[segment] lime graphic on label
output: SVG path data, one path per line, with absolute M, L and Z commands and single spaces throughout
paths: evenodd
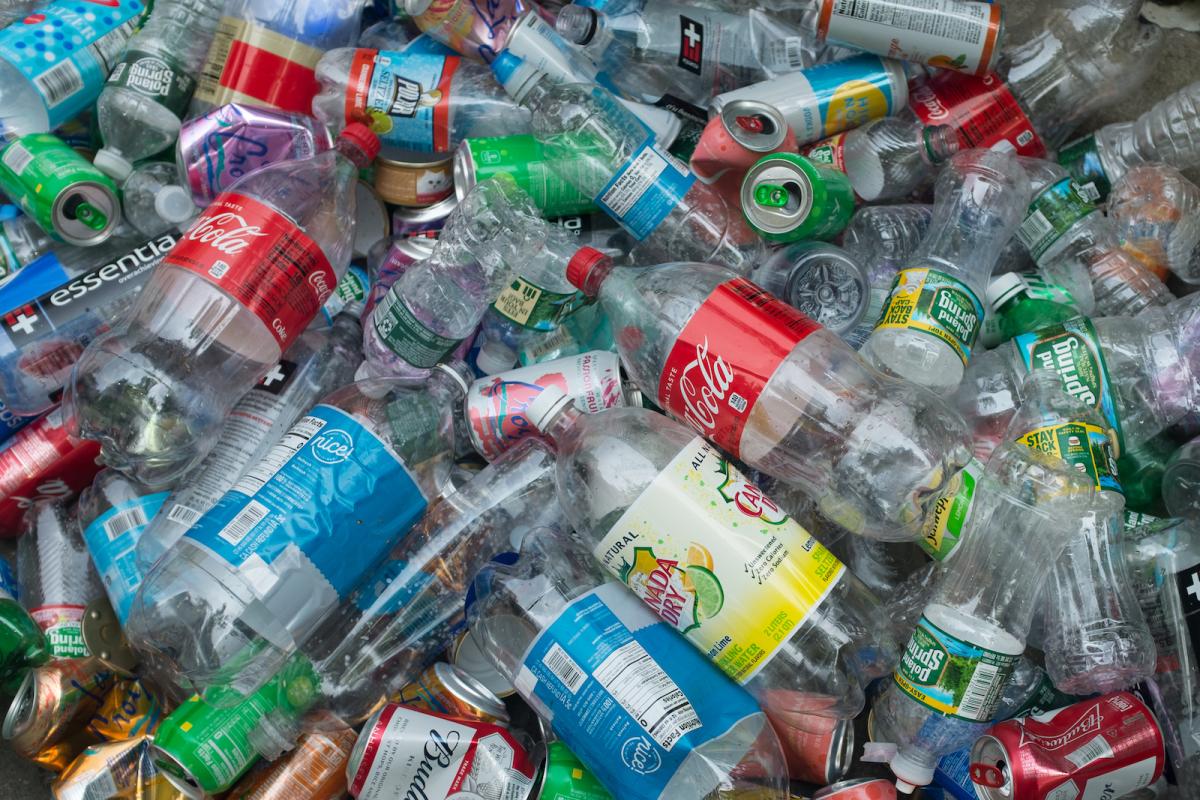
M 687 567 L 686 574 L 694 587 L 694 591 L 697 617 L 704 619 L 710 619 L 716 616 L 723 608 L 724 600 L 724 593 L 719 580 L 711 571 L 700 566 Z

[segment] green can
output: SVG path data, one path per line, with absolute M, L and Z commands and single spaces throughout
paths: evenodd
M 743 214 L 751 227 L 768 241 L 789 242 L 805 240 L 829 240 L 841 232 L 848 224 L 855 210 L 855 198 L 852 186 L 847 176 L 831 166 L 814 162 L 802 156 L 789 153 L 774 153 L 759 159 L 747 172 L 742 184 L 740 197 Z
M 50 235 L 58 241 L 77 246 L 95 245 L 108 239 L 119 225 L 121 213 L 117 187 L 111 179 L 59 138 L 50 134 L 30 134 L 10 142 L 0 153 L 0 189 Z
M 15 692 L 28 669 L 39 665 L 49 660 L 50 654 L 49 646 L 42 630 L 22 605 L 0 588 L 0 691 L 7 693 Z
M 612 796 L 596 778 L 568 748 L 561 741 L 555 741 L 548 744 L 546 757 L 543 764 L 540 791 L 530 795 L 538 800 L 612 800 Z
M 298 731 L 298 719 L 316 702 L 319 679 L 306 659 L 298 655 L 254 693 L 243 697 L 228 687 L 213 687 L 205 699 L 195 694 L 162 721 L 155 735 L 151 756 L 154 763 L 183 794 L 190 798 L 199 798 L 224 791 L 234 784 L 261 756 L 255 744 L 283 735 L 289 739 L 280 745 L 292 745 L 291 735 Z
M 607 176 L 600 174 L 600 160 L 581 156 L 567 164 L 559 163 L 552 169 L 540 143 L 532 134 L 515 136 L 468 139 L 461 143 L 454 156 L 454 183 L 457 196 L 461 200 L 474 185 L 500 174 L 510 175 L 521 188 L 529 194 L 545 217 L 555 217 L 591 214 L 599 211 L 591 198 L 580 192 L 575 186 L 606 182 Z M 580 179 L 573 183 L 561 176 L 563 172 L 578 174 Z M 596 176 L 586 177 L 586 172 L 595 172 Z

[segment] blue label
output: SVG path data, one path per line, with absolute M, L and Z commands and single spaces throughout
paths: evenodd
M 887 116 L 895 112 L 895 98 L 892 85 L 892 77 L 884 60 L 878 56 L 865 54 L 814 67 L 803 72 L 817 101 L 819 119 L 812 119 L 807 106 L 804 112 L 805 119 L 796 133 L 805 135 L 816 134 L 818 138 L 859 126 L 872 119 Z
M 976 800 L 974 784 L 969 775 L 970 759 L 970 746 L 944 756 L 938 763 L 934 775 L 934 784 L 955 800 Z
M 366 95 L 366 112 L 373 120 L 372 126 L 384 144 L 422 152 L 448 152 L 450 148 L 450 130 L 451 80 L 459 64 L 458 56 L 448 56 L 407 49 L 403 52 L 377 51 Z M 353 97 L 357 91 L 352 85 L 350 90 Z
M 657 799 L 692 750 L 728 732 L 736 723 L 760 711 L 754 700 L 623 586 L 611 581 L 573 601 L 528 649 L 516 684 L 524 696 L 530 694 L 548 710 L 554 731 L 606 787 L 626 800 Z
M 595 198 L 595 202 L 632 235 L 640 241 L 646 239 L 678 204 L 694 183 L 695 177 L 684 164 L 657 146 L 652 134 L 633 154 Z
M 269 565 L 286 552 L 298 549 L 325 579 L 340 599 L 346 597 L 358 581 L 421 516 L 428 505 L 418 485 L 395 454 L 372 432 L 347 413 L 327 405 L 319 405 L 291 429 L 259 464 L 250 470 L 185 535 L 237 568 L 253 557 Z
M 132 33 L 145 6 L 138 0 L 60 0 L 52 5 L 34 12 L 0 32 L 0 56 L 14 66 L 37 91 L 48 114 L 50 129 L 55 128 L 82 112 L 95 102 L 110 71 L 122 55 L 126 41 Z
M 0 443 L 5 442 L 29 423 L 33 421 L 36 417 L 19 416 L 11 412 L 0 400 Z
M 0 600 L 6 595 L 15 600 L 19 600 L 19 589 L 15 574 L 9 561 L 5 557 L 0 557 Z
M 136 564 L 135 547 L 147 525 L 157 514 L 169 493 L 163 492 L 138 498 L 111 508 L 95 519 L 84 531 L 84 540 L 120 623 L 125 625 L 135 595 L 144 577 Z

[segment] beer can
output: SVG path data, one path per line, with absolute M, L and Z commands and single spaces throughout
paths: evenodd
M 532 135 L 520 135 L 466 139 L 459 146 L 454 156 L 454 180 L 455 192 L 460 200 L 478 183 L 502 173 L 510 176 L 528 194 L 544 216 L 555 217 L 596 213 L 598 209 L 592 198 L 579 190 L 563 173 L 578 174 L 579 180 L 589 180 L 587 173 L 596 173 L 589 177 L 604 182 L 606 178 L 598 173 L 601 165 L 598 160 L 581 156 L 569 162 L 560 162 L 551 167 L 544 154 L 542 144 Z
M 503 702 L 478 681 L 461 669 L 445 662 L 436 662 L 426 669 L 416 680 L 401 688 L 392 700 L 400 704 L 463 719 L 469 719 L 506 725 L 510 722 Z
M 995 724 L 971 748 L 971 777 L 980 800 L 1041 800 L 1048 797 L 1118 798 L 1154 783 L 1161 777 L 1165 764 L 1164 736 L 1150 709 L 1136 696 L 1128 692 L 1116 692 L 1042 714 Z
M 0 189 L 28 215 L 56 240 L 78 246 L 95 245 L 109 239 L 122 219 L 116 186 L 110 178 L 56 136 L 44 132 L 24 136 L 9 143 L 0 154 Z
M 423 159 L 413 160 L 403 151 L 390 147 L 384 147 L 374 162 L 374 187 L 379 196 L 389 204 L 413 207 L 428 207 L 443 201 L 453 193 L 453 154 L 435 154 Z
M 484 654 L 477 641 L 469 629 L 460 634 L 450 649 L 450 662 L 473 677 L 496 696 L 503 699 L 515 695 L 515 687 L 496 668 L 490 659 Z
M 796 150 L 795 134 L 778 109 L 768 103 L 752 99 L 739 99 L 726 103 L 718 114 L 705 127 L 688 165 L 701 181 L 711 183 L 730 170 L 744 171 L 765 154 L 781 151 L 792 152 Z
M 14 696 L 0 730 L 3 735 L 20 755 L 50 769 L 61 772 L 87 745 L 99 741 L 99 736 L 87 728 L 87 722 L 103 701 L 105 694 L 113 684 L 114 677 L 97 658 L 60 659 L 29 670 Z
M 875 779 L 861 778 L 847 780 L 835 783 L 819 790 L 813 795 L 813 800 L 896 800 L 897 794 L 896 787 L 890 781 L 883 779 Z
M 344 797 L 347 789 L 346 767 L 357 738 L 353 730 L 346 726 L 329 730 L 315 730 L 303 734 L 294 748 L 273 762 L 261 763 L 231 790 L 224 800 L 339 800 Z
M 748 170 L 742 183 L 740 197 L 743 214 L 752 228 L 767 240 L 779 242 L 832 238 L 846 227 L 855 210 L 854 192 L 847 176 L 828 165 L 815 163 L 801 156 L 788 153 L 777 153 L 763 157 Z
M 421 796 L 434 800 L 440 800 L 463 793 L 514 800 L 531 798 L 535 780 L 535 768 L 526 750 L 506 728 L 487 722 L 458 719 L 389 702 L 377 711 L 364 725 L 347 767 L 350 795 L 375 798 Z

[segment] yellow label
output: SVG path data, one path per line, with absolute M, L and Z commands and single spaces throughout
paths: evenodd
M 825 123 L 825 131 L 831 133 L 846 130 L 857 127 L 873 119 L 887 116 L 889 109 L 889 102 L 887 97 L 879 87 L 868 81 L 854 79 L 845 82 L 835 90 L 828 104 Z
M 952 349 L 965 366 L 969 360 L 976 339 L 984 318 L 983 306 L 971 290 L 957 278 L 929 268 L 909 268 L 901 271 L 897 274 L 887 301 L 875 329 L 900 329 L 917 330 L 939 339 Z
M 698 437 L 691 441 L 637 498 L 593 551 L 604 567 L 629 586 L 657 614 L 677 628 L 733 678 L 743 683 L 753 678 L 823 600 L 845 571 L 843 564 L 741 474 L 705 439 Z
M 543 293 L 542 289 L 528 282 L 518 276 L 513 282 L 500 293 L 494 304 L 498 311 L 518 324 L 525 324 L 536 307 L 539 299 Z

